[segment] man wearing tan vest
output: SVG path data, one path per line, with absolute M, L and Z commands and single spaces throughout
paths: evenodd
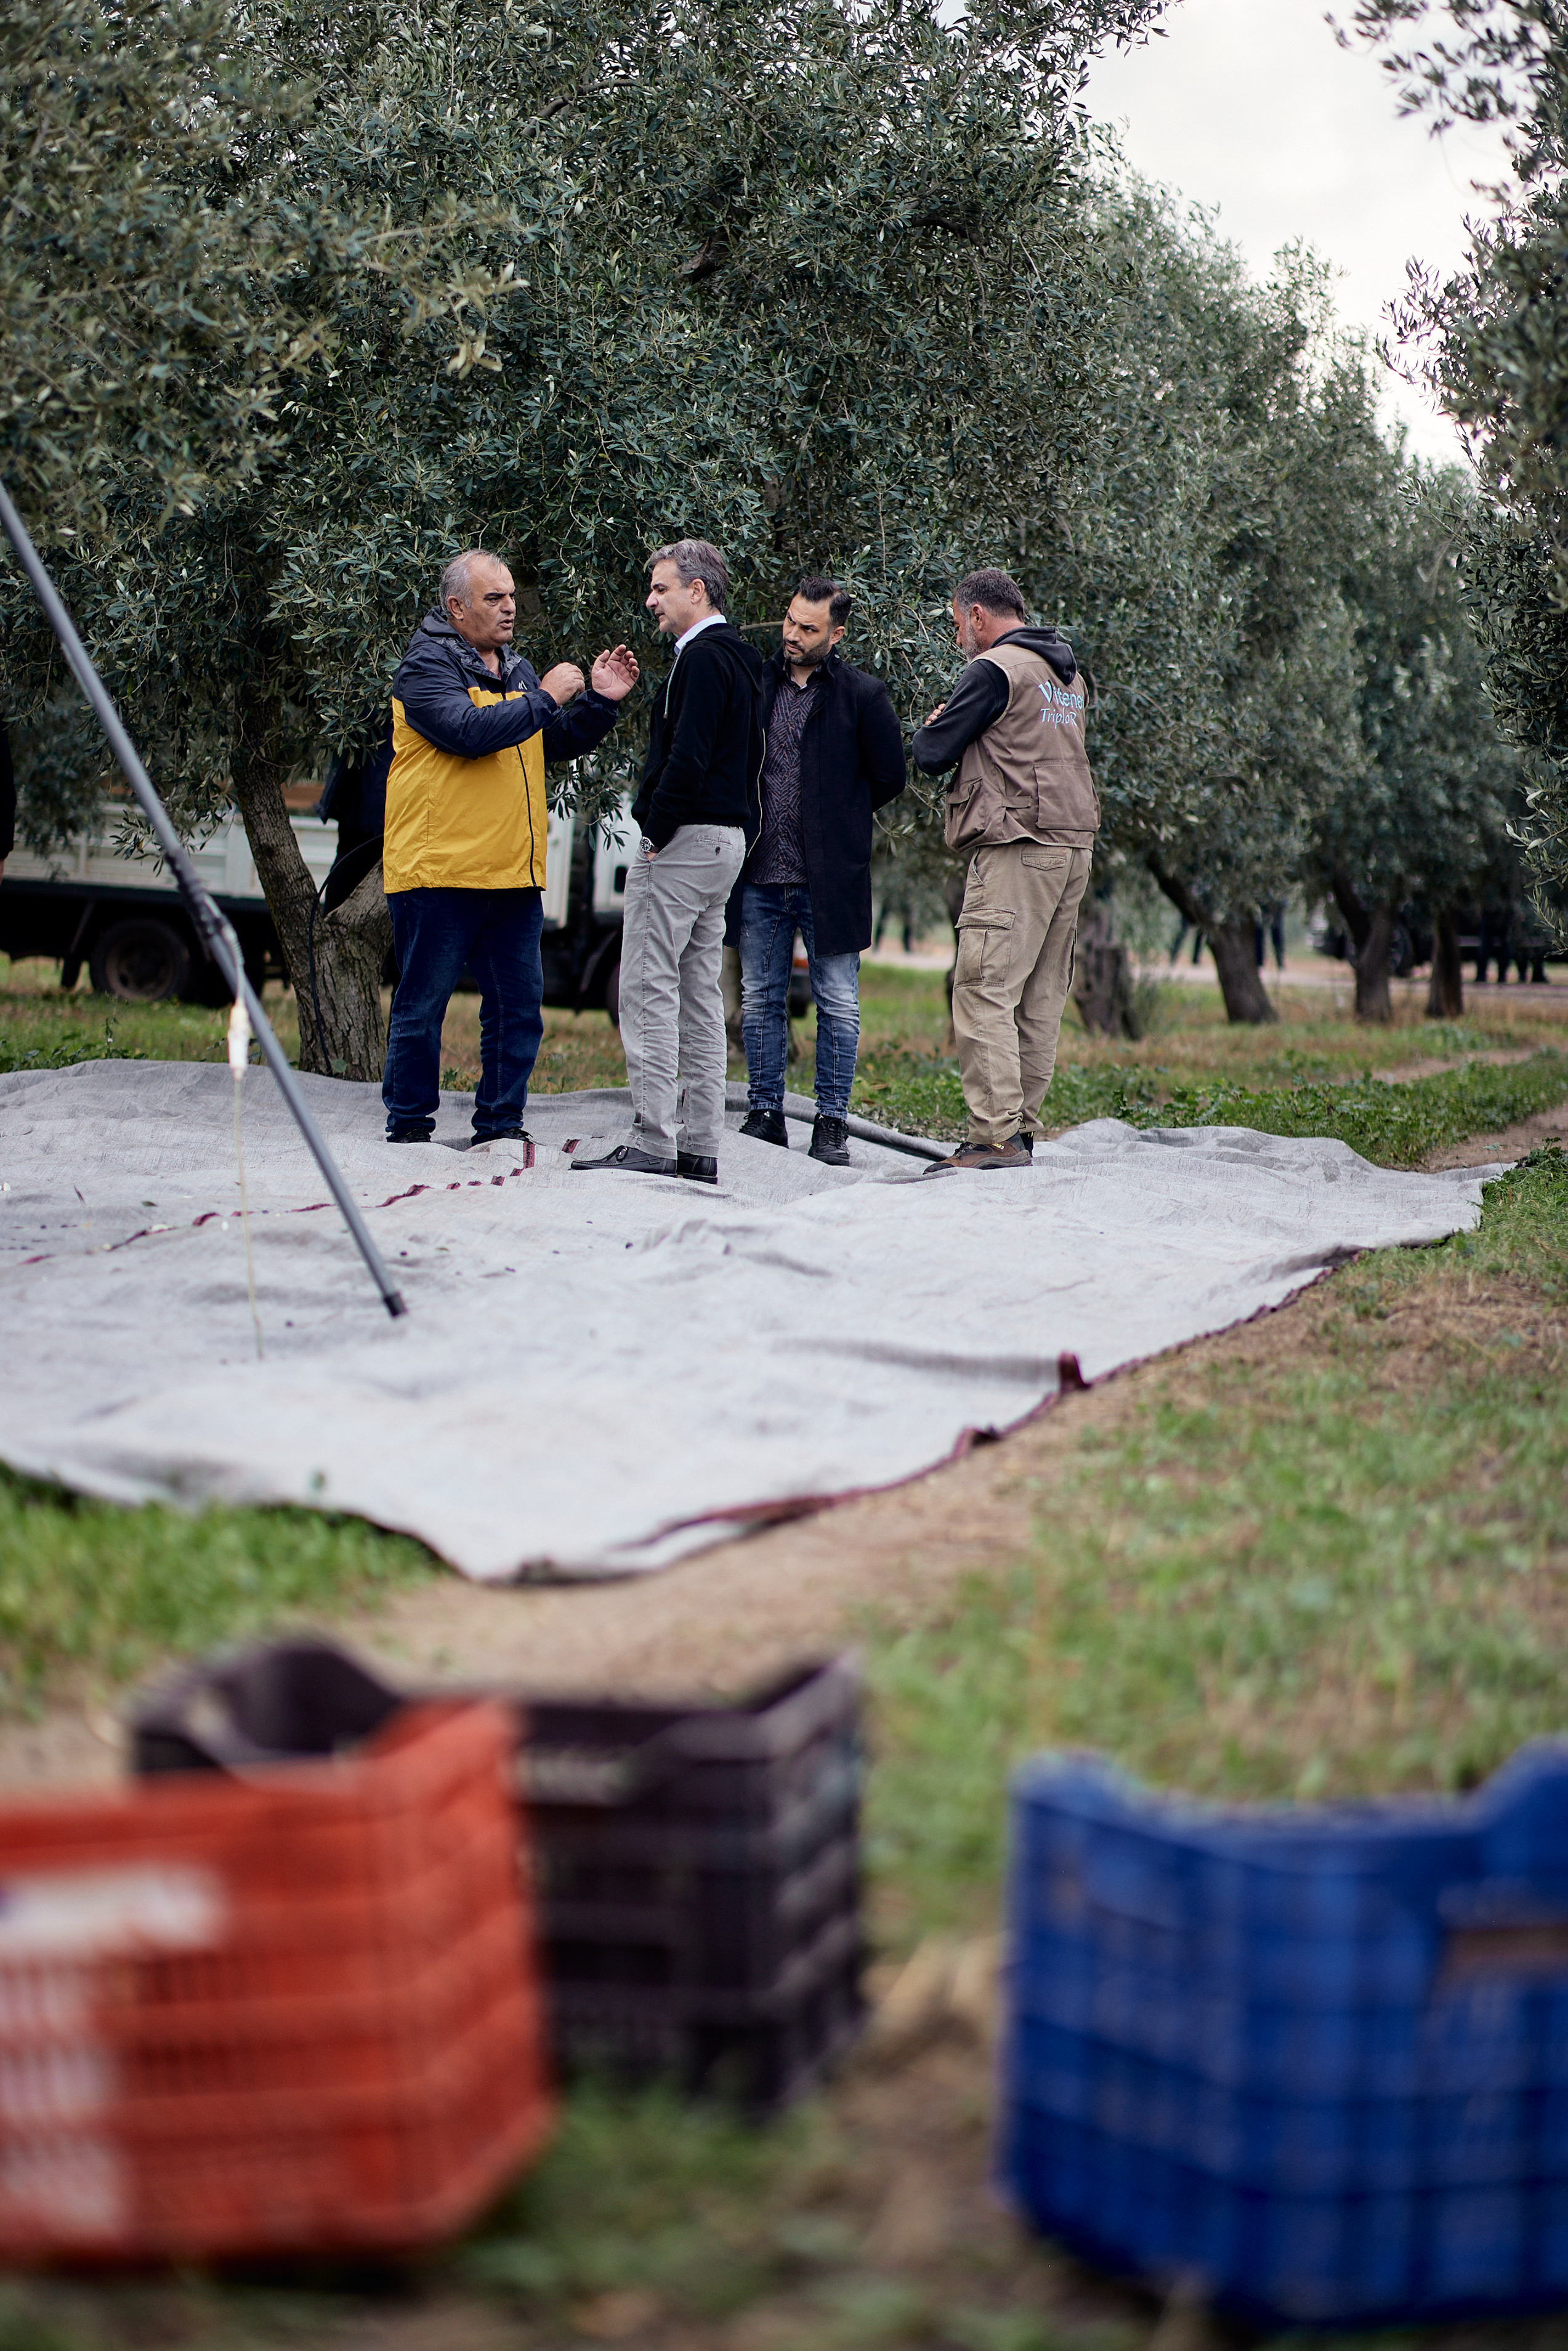
M 915 766 L 931 775 L 956 766 L 946 789 L 945 836 L 948 848 L 972 850 L 958 931 L 952 1014 L 970 1129 L 967 1144 L 933 1172 L 1028 1167 L 1054 1066 L 1061 1021 L 1071 978 L 1079 906 L 1087 883 L 1099 811 L 1084 746 L 1084 689 L 1072 652 L 1053 629 L 1028 627 L 1022 593 L 1009 574 L 983 569 L 959 581 L 953 605 L 958 644 L 971 659 L 952 695 L 914 736 Z

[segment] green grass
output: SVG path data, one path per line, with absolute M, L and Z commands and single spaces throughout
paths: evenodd
M 906 1936 L 989 1917 L 999 1881 L 1005 1777 L 1018 1758 L 1042 1746 L 1092 1746 L 1158 1783 L 1235 1797 L 1312 1796 L 1466 1785 L 1491 1771 L 1526 1737 L 1568 1724 L 1568 1622 L 1561 1606 L 1568 1545 L 1568 1162 L 1554 1149 L 1489 1189 L 1481 1231 L 1428 1249 L 1375 1253 L 1337 1275 L 1316 1295 L 1313 1344 L 1277 1363 L 1221 1355 L 1197 1383 L 1177 1364 L 1112 1429 L 1089 1429 L 1043 1487 L 1037 1541 L 1006 1574 L 972 1578 L 939 1622 L 874 1639 L 880 1764 L 871 1787 L 871 1853 Z
M 763 2134 L 721 2109 L 695 2109 L 658 2090 L 632 2098 L 587 2084 L 570 2100 L 549 2160 L 506 2201 L 460 2258 L 461 2272 L 469 2282 L 541 2314 L 562 2315 L 594 2298 L 638 2288 L 656 2294 L 662 2305 L 691 2319 L 733 2316 L 798 2264 L 804 2249 L 779 2236 L 772 2204 L 787 2175 L 809 2171 L 826 2159 L 821 2116 L 800 2110 Z M 819 2254 L 848 2252 L 841 2233 L 826 2229 Z
M 1568 1054 L 1547 1046 L 1521 1063 L 1502 1066 L 1472 1060 L 1457 1068 L 1398 1083 L 1367 1075 L 1333 1081 L 1305 1081 L 1263 1091 L 1224 1080 L 1184 1087 L 1158 1068 L 1065 1063 L 1058 1069 L 1046 1100 L 1043 1118 L 1053 1133 L 1095 1118 L 1115 1118 L 1138 1127 L 1241 1126 L 1278 1135 L 1332 1135 L 1382 1165 L 1416 1165 L 1436 1149 L 1476 1134 L 1499 1131 L 1568 1099 Z M 872 1057 L 857 1081 L 854 1108 L 881 1123 L 955 1139 L 965 1132 L 965 1108 L 956 1064 L 902 1052 Z
M 282 1622 L 371 1603 L 383 1593 L 439 1572 L 423 1546 L 355 1520 L 299 1510 L 211 1509 L 195 1517 L 152 1506 L 133 1510 L 73 1497 L 0 1469 L 0 1711 L 30 1708 L 50 1687 L 71 1681 L 97 1685 L 124 1681 L 166 1654 L 198 1650 L 211 1642 L 276 1627 Z
M 91 1061 L 144 1058 L 141 1054 L 117 1042 L 112 1020 L 104 1020 L 100 1036 L 95 1030 L 69 1026 L 60 1028 L 57 1032 L 32 1043 L 0 1034 L 0 1075 L 23 1071 L 61 1069 Z
M 1047 1744 L 1091 1745 L 1158 1783 L 1242 1797 L 1458 1787 L 1568 1715 L 1568 1166 L 1550 1151 L 1490 1189 L 1479 1233 L 1427 1249 L 1377 1253 L 1342 1270 L 1274 1327 L 1292 1343 L 1176 1356 L 1138 1375 L 1046 1458 L 1020 1436 L 1001 1459 L 1039 1488 L 1034 1537 L 915 1623 L 867 1622 L 875 1753 L 867 1818 L 873 1928 L 885 1949 L 934 1931 L 984 1929 L 997 1919 L 1007 1776 L 1017 1759 Z M 1045 2260 L 964 2243 L 946 2268 L 915 2274 L 865 2251 L 883 2168 L 920 2117 L 814 2105 L 762 2134 L 723 2116 L 590 2089 L 574 2093 L 546 2162 L 423 2290 L 454 2298 L 454 2342 L 465 2340 L 475 2297 L 526 2351 L 613 2338 L 695 2351 L 748 2345 L 852 2351 L 1101 2351 L 1146 2343 L 1150 2325 L 1051 2306 Z M 319 1621 L 435 1571 L 416 1545 L 309 1512 L 117 1510 L 0 1476 L 0 1701 L 27 1706 L 59 1682 L 116 1680 L 159 1656 L 299 1616 Z M 1069 1114 L 1340 1134 L 1370 1156 L 1401 1161 L 1568 1097 L 1568 1061 L 1521 990 L 1515 1019 L 1364 1036 L 1315 1003 L 1274 1031 L 1234 1036 L 1185 998 L 1143 1049 L 1069 1037 L 1054 1099 Z M 357 2322 L 343 2299 L 179 2285 L 0 2294 L 0 2344 L 91 2351 L 147 2342 L 388 2344 L 403 2339 L 383 2307 Z M 956 1076 L 939 1052 L 940 981 L 896 971 L 868 987 L 867 1078 L 930 1091 L 898 1116 L 949 1117 Z M 557 1082 L 595 1082 L 614 1040 L 563 1015 Z M 167 1021 L 113 1030 L 123 1050 L 167 1051 L 179 1008 L 149 1008 Z M 86 1008 L 69 999 L 49 1050 L 92 1032 Z M 1425 1058 L 1454 1064 L 1392 1085 L 1365 1074 Z M 1535 2342 L 1542 2330 L 1470 2329 L 1471 2345 Z M 1511 1044 L 1533 1058 L 1498 1068 L 1475 1056 Z M 444 2338 L 411 2310 L 410 2343 Z

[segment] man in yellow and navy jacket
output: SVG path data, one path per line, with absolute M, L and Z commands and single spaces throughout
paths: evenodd
M 515 587 L 507 567 L 484 550 L 467 549 L 447 565 L 441 580 L 441 609 L 423 618 L 393 679 L 392 764 L 387 781 L 383 874 L 400 974 L 392 1006 L 382 1090 L 390 1142 L 424 1142 L 432 1134 L 438 1103 L 442 1028 L 448 1001 L 465 967 L 480 987 L 481 1073 L 473 1118 L 475 1142 L 523 1137 L 527 1091 L 542 1035 L 540 946 L 547 827 L 545 765 L 580 758 L 605 738 L 639 670 L 624 644 L 596 657 L 588 687 L 575 664 L 557 663 L 541 679 L 510 643 L 516 623 Z

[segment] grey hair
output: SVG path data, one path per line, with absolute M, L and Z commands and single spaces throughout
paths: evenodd
M 724 558 L 715 545 L 703 539 L 683 538 L 658 548 L 650 559 L 650 569 L 665 560 L 674 564 L 683 586 L 688 586 L 696 579 L 703 582 L 710 605 L 716 612 L 725 612 L 729 589 L 729 573 Z
M 478 559 L 498 566 L 502 560 L 490 550 L 471 546 L 449 560 L 441 576 L 440 586 L 441 609 L 444 613 L 449 601 L 456 601 L 466 606 L 470 601 L 471 568 Z
M 1021 590 L 1010 576 L 998 569 L 981 569 L 967 575 L 957 584 L 953 595 L 961 611 L 967 611 L 977 604 L 992 615 L 1015 614 L 1020 621 L 1027 619 L 1027 609 Z

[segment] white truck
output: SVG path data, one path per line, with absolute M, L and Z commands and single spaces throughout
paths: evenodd
M 85 963 L 97 993 L 134 1002 L 172 998 L 220 1005 L 227 997 L 216 967 L 206 960 L 171 875 L 152 853 L 130 857 L 117 852 L 110 837 L 99 834 L 48 859 L 18 848 L 7 861 L 0 889 L 0 954 L 59 960 L 62 987 L 74 987 Z M 549 825 L 542 952 L 546 1003 L 575 1009 L 602 1007 L 617 1017 L 621 928 L 627 863 L 637 837 L 623 803 L 609 841 L 567 814 L 553 815 Z M 197 872 L 235 925 L 253 985 L 289 975 L 237 815 L 193 852 Z M 290 818 L 307 866 L 320 888 L 336 855 L 337 826 L 299 811 Z

